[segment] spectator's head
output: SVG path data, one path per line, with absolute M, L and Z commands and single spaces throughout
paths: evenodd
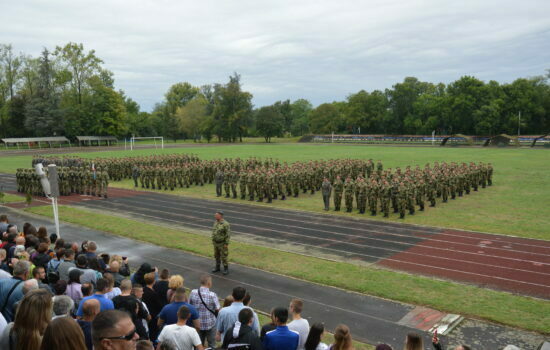
M 34 250 L 38 250 L 40 243 L 40 241 L 36 236 L 32 235 L 27 235 L 25 239 L 25 248 L 29 250 L 30 251 Z M 49 248 L 48 244 L 46 250 Z
M 190 316 L 190 311 L 188 307 L 186 306 L 181 306 L 178 310 L 177 317 L 178 315 L 178 321 L 181 322 L 185 323 L 189 318 Z
M 81 291 L 84 297 L 92 295 L 93 291 L 93 285 L 90 283 L 83 283 L 81 286 Z
M 76 266 L 80 268 L 86 268 L 88 263 L 87 257 L 83 254 L 82 254 L 78 256 L 76 260 Z
M 168 280 L 170 276 L 169 271 L 168 269 L 162 269 L 159 275 L 159 278 L 162 280 Z
M 53 233 L 49 236 L 51 244 L 54 244 L 55 245 L 57 241 L 58 237 L 56 233 Z
M 465 345 L 459 345 L 455 347 L 455 350 L 471 350 L 471 348 L 469 346 Z
M 64 239 L 60 238 L 61 239 L 56 239 L 55 242 L 55 247 L 54 249 L 56 250 L 60 248 L 65 248 L 65 243 Z
M 186 300 L 186 292 L 185 288 L 181 287 L 179 288 L 177 288 L 174 294 L 174 301 L 177 302 L 182 302 Z
M 67 282 L 64 280 L 58 280 L 54 285 L 53 287 L 55 295 L 63 295 L 65 292 L 67 288 Z
M 119 310 L 125 311 L 134 319 L 136 318 L 139 310 L 139 301 L 134 298 L 127 298 L 122 300 L 122 302 L 118 307 Z
M 70 316 L 72 311 L 73 311 L 74 306 L 74 302 L 69 296 L 65 295 L 58 295 L 53 298 L 53 312 L 55 316 Z
M 0 215 L 0 222 L 4 223 L 8 223 L 8 219 L 7 215 Z
M 376 350 L 393 350 L 391 346 L 386 344 L 378 344 L 375 349 Z
M 6 261 L 7 253 L 5 249 L 0 249 L 0 262 L 3 262 L 5 259 Z
M 158 350 L 177 350 L 177 348 L 173 341 L 171 340 L 167 340 L 160 342 L 158 346 Z
M 109 271 L 113 273 L 118 273 L 120 270 L 120 264 L 117 260 L 113 260 L 109 265 Z
M 95 253 L 97 250 L 97 245 L 94 241 L 90 241 L 89 243 L 88 241 L 87 251 L 91 253 Z
M 238 319 L 241 324 L 246 325 L 251 325 L 253 321 L 253 313 L 251 309 L 249 308 L 242 308 L 238 315 Z
M 17 236 L 15 239 L 15 244 L 18 246 L 25 246 L 25 244 L 26 240 L 24 236 Z
M 212 280 L 211 276 L 207 274 L 202 274 L 200 278 L 200 282 L 201 286 L 208 288 L 211 288 L 212 286 Z
M 46 329 L 42 341 L 42 345 L 40 350 L 63 350 L 86 349 L 84 334 L 78 323 L 69 317 L 59 317 L 50 322 L 50 323 Z
M 141 299 L 143 296 L 143 287 L 141 284 L 137 284 L 137 283 L 132 286 L 132 295 L 139 299 Z
M 103 253 L 99 255 L 99 257 L 103 262 L 106 265 L 108 265 L 110 261 L 110 255 L 107 253 Z
M 48 236 L 47 228 L 43 226 L 40 226 L 37 232 L 37 237 L 42 240 L 43 239 L 47 238 Z
M 302 313 L 303 307 L 303 301 L 300 299 L 292 299 L 290 303 L 290 305 L 289 309 L 292 314 L 299 315 Z
M 113 275 L 110 273 L 104 273 L 103 276 L 103 278 L 107 280 L 109 285 L 108 290 L 111 291 L 114 287 L 115 281 Z
M 9 226 L 7 233 L 8 231 L 7 238 L 7 242 L 13 244 L 15 243 L 15 240 L 18 235 L 15 227 L 15 230 L 12 230 L 13 226 L 11 226 L 10 228 Z M 13 232 L 14 231 L 16 232 Z
M 154 350 L 153 344 L 150 341 L 146 340 L 139 340 L 136 344 L 136 350 Z
M 69 284 L 75 283 L 79 284 L 80 282 L 80 278 L 83 273 L 81 270 L 77 269 L 72 269 L 69 273 Z
M 82 308 L 83 316 L 86 321 L 91 321 L 99 314 L 100 310 L 100 302 L 96 299 L 88 299 L 83 302 Z
M 8 236 L 8 238 L 10 234 L 13 235 L 13 239 L 12 242 L 18 234 L 18 229 L 16 225 L 9 225 L 7 230 Z
M 180 275 L 174 275 L 170 277 L 168 287 L 173 290 L 175 290 L 178 288 L 183 287 L 184 283 L 184 278 Z
M 307 338 L 304 346 L 305 350 L 316 350 L 321 340 L 324 333 L 324 325 L 321 323 L 316 323 L 311 326 L 311 327 Z
M 28 294 L 31 290 L 34 290 L 39 288 L 38 283 L 38 281 L 34 279 L 28 279 L 30 280 L 26 280 L 23 284 L 22 290 L 22 294 L 24 295 Z
M 251 296 L 249 292 L 246 292 L 245 296 L 242 301 L 245 306 L 249 306 L 251 302 Z
M 87 240 L 84 240 L 81 245 L 81 252 L 83 253 L 87 252 L 88 242 Z
M 128 314 L 122 311 L 116 310 L 108 310 L 99 313 L 92 323 L 92 339 L 94 347 L 94 350 L 126 350 L 135 349 L 137 339 L 139 338 L 132 320 Z
M 37 289 L 29 292 L 20 302 L 15 318 L 13 329 L 18 339 L 23 339 L 27 349 L 39 349 L 41 344 L 42 336 L 52 317 L 52 299 L 50 293 L 43 289 Z
M 48 243 L 44 242 L 38 245 L 37 252 L 41 254 L 45 254 L 49 250 L 49 246 Z
M 21 280 L 25 280 L 29 277 L 30 269 L 30 264 L 28 261 L 24 261 L 20 260 L 15 265 L 13 269 L 13 276 L 16 277 L 23 279 Z
M 242 287 L 238 286 L 233 289 L 232 294 L 235 303 L 236 302 L 242 302 L 246 294 L 246 289 Z
M 77 253 L 78 253 L 79 246 L 77 242 L 73 242 L 71 245 L 70 249 L 76 254 Z
M 144 280 L 146 285 L 149 286 L 153 285 L 155 282 L 155 277 L 156 277 L 154 272 L 149 273 L 144 275 Z
M 97 280 L 96 285 L 96 293 L 103 294 L 107 293 L 109 289 L 109 282 L 108 280 L 104 278 L 101 278 Z
M 128 295 L 131 293 L 132 289 L 132 284 L 131 280 L 127 279 L 125 279 L 121 282 L 120 286 L 121 292 L 123 295 Z
M 283 307 L 278 307 L 274 309 L 273 313 L 276 325 L 278 326 L 282 326 L 286 325 L 288 318 L 288 309 Z
M 36 266 L 33 270 L 32 274 L 34 279 L 41 281 L 45 279 L 46 277 L 46 273 L 44 267 L 40 266 Z
M 351 334 L 349 329 L 350 328 L 345 325 L 341 324 L 336 327 L 334 335 L 335 342 L 334 343 L 333 349 L 338 350 L 346 350 L 351 349 L 353 348 L 352 343 L 352 339 Z
M 406 337 L 404 350 L 422 350 L 423 348 L 423 342 L 422 338 L 419 334 L 410 332 L 412 333 L 408 333 Z
M 233 304 L 234 299 L 232 295 L 227 295 L 229 296 L 226 296 L 223 302 L 223 306 L 221 307 L 226 307 L 231 306 L 232 302 Z
M 72 261 L 74 259 L 74 255 L 75 255 L 74 251 L 70 250 L 71 249 L 66 250 L 63 248 L 59 249 L 63 251 L 64 251 L 64 259 L 68 261 Z
M 103 271 L 99 263 L 99 261 L 97 258 L 93 258 L 88 260 L 88 268 L 92 269 L 96 271 L 102 272 Z

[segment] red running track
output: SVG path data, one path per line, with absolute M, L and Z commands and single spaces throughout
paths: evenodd
M 386 267 L 412 273 L 433 276 L 536 297 L 550 299 L 550 241 L 545 241 L 454 230 L 445 230 L 419 243 L 408 249 L 381 260 L 377 264 Z

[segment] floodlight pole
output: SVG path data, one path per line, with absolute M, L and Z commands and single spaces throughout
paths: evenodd
M 518 138 L 520 135 L 520 131 L 521 115 L 521 111 L 519 111 L 518 114 Z

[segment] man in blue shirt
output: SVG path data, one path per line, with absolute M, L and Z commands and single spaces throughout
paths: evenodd
M 246 294 L 246 289 L 238 286 L 233 289 L 232 295 L 234 300 L 232 304 L 229 306 L 221 309 L 217 317 L 216 325 L 217 331 L 217 340 L 222 341 L 224 336 L 228 329 L 234 326 L 235 322 L 238 321 L 238 315 L 241 310 L 248 307 L 243 304 L 243 300 Z M 253 312 L 253 320 L 252 328 L 256 333 L 256 335 L 260 336 L 260 329 L 259 322 L 257 314 Z
M 115 308 L 113 302 L 104 295 L 109 289 L 109 283 L 106 279 L 102 278 L 97 280 L 96 293 L 93 295 L 83 298 L 80 303 L 77 311 L 76 316 L 81 317 L 83 316 L 83 306 L 86 300 L 93 299 L 97 299 L 100 304 L 100 311 L 111 310 Z
M 24 295 L 22 291 L 24 283 L 23 283 L 29 276 L 30 262 L 20 260 L 15 265 L 13 271 L 13 278 L 0 279 L 0 304 L 1 312 L 8 323 L 13 321 L 15 317 L 14 305 L 22 299 Z
M 288 312 L 287 308 L 277 307 L 273 313 L 277 327 L 275 330 L 266 333 L 263 342 L 264 350 L 296 350 L 299 343 L 299 333 L 288 329 L 286 325 L 288 318 Z
M 186 306 L 190 312 L 190 316 L 186 323 L 187 326 L 196 328 L 198 333 L 200 329 L 200 325 L 199 314 L 195 308 L 195 307 L 188 303 L 184 302 L 185 298 L 185 288 L 181 287 L 176 289 L 174 296 L 174 302 L 171 303 L 164 306 L 158 316 L 158 322 L 159 330 L 165 325 L 177 324 L 178 318 L 178 311 L 181 306 Z

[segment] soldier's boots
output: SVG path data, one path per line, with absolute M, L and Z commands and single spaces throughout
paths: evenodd
M 315 195 L 315 191 L 313 188 L 311 191 L 312 196 L 314 193 Z
M 260 198 L 256 201 L 259 202 L 263 202 L 263 198 Z
M 107 199 L 108 197 L 107 193 L 106 195 L 105 193 L 104 198 Z
M 347 213 L 351 213 L 353 211 L 349 208 L 347 208 L 346 211 Z
M 409 212 L 410 215 L 414 215 L 415 214 L 415 210 L 414 209 L 410 209 Z
M 307 189 L 304 189 L 303 191 L 304 195 L 307 191 Z
M 237 195 L 235 194 L 233 194 L 233 199 L 236 199 L 237 197 Z
M 430 205 L 430 207 L 435 207 L 436 205 L 435 201 L 432 201 Z
M 390 216 L 389 215 L 386 211 L 384 214 L 384 218 L 385 216 L 386 218 Z
M 398 209 L 396 208 L 394 208 L 393 211 L 394 213 L 398 213 Z
M 371 211 L 371 216 L 376 216 L 376 211 Z
M 254 197 L 252 196 L 250 196 L 249 199 L 249 201 L 254 201 Z
M 228 275 L 229 273 L 229 269 L 227 265 L 224 266 L 223 275 Z
M 419 210 L 422 211 L 424 211 L 424 205 L 421 205 Z
M 455 200 L 456 198 L 457 197 L 453 194 L 451 197 L 452 200 Z
M 243 200 L 245 199 L 245 195 L 241 195 L 240 199 Z
M 226 194 L 225 198 L 230 198 L 230 195 L 228 194 Z
M 298 197 L 298 193 L 296 193 L 295 195 L 294 193 L 294 198 L 297 198 Z
M 400 219 L 404 219 L 405 215 L 404 213 L 400 213 Z
M 214 273 L 219 272 L 221 271 L 220 266 L 220 264 L 216 264 L 216 265 L 212 271 L 210 272 Z
M 284 195 L 282 195 L 281 200 L 286 200 L 286 196 Z
M 272 198 L 268 198 L 267 204 L 268 203 L 272 203 Z
M 340 207 L 335 207 L 334 211 L 340 211 Z

